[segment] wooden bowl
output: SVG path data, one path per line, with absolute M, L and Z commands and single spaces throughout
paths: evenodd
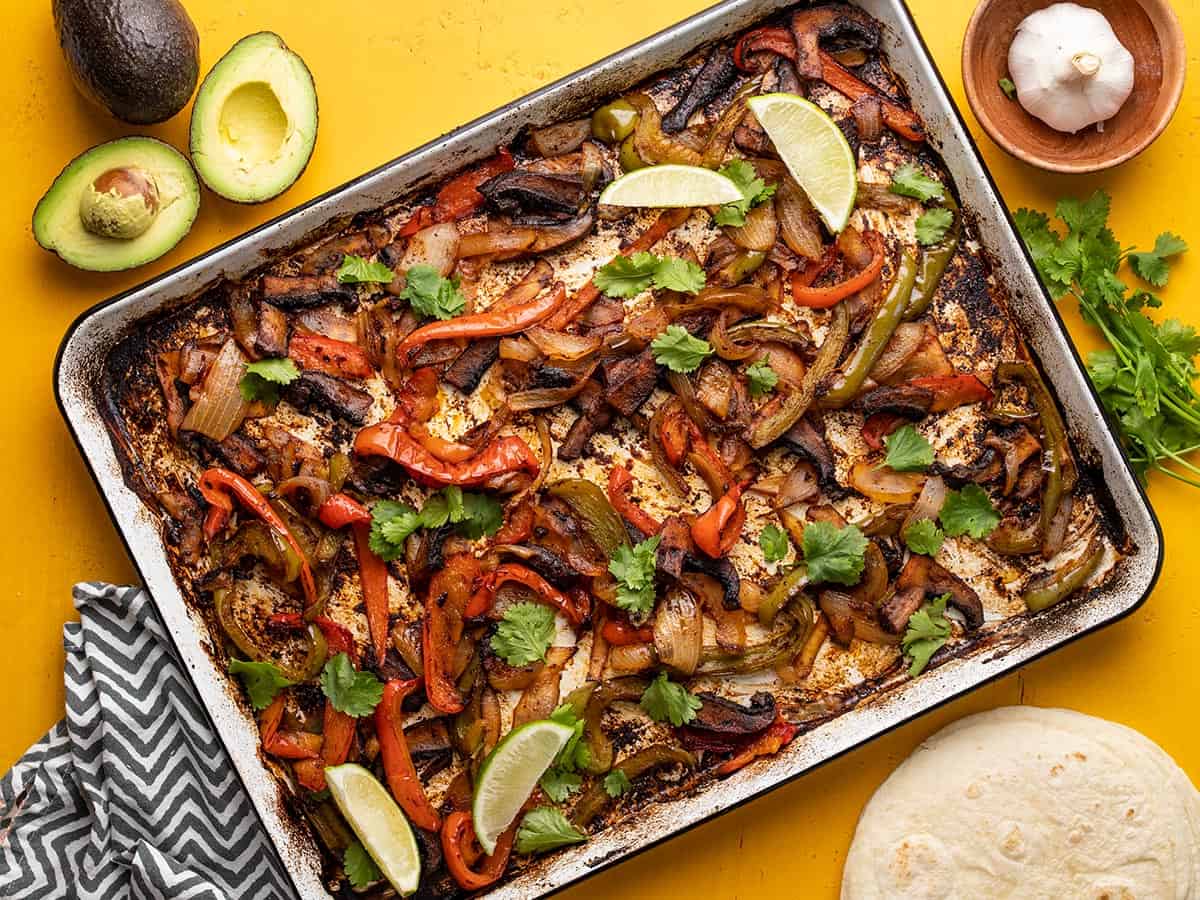
M 1096 9 L 1106 16 L 1119 40 L 1135 58 L 1134 90 L 1116 115 L 1105 122 L 1103 132 L 1091 126 L 1073 135 L 1054 130 L 1005 95 L 997 83 L 1008 74 L 1008 51 L 1017 27 L 1028 14 L 1051 5 L 1052 0 L 981 0 L 970 20 L 963 43 L 962 68 L 966 97 L 977 119 L 992 139 L 1012 155 L 1039 168 L 1066 173 L 1094 172 L 1120 164 L 1141 152 L 1164 130 L 1180 102 L 1186 70 L 1185 44 L 1181 26 L 1168 0 L 1076 0 L 1080 5 Z

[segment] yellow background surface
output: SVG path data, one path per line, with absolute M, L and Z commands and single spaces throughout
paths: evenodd
M 55 39 L 48 0 L 34 0 L 6 6 L 4 52 L 0 56 L 0 103 L 5 125 L 0 148 L 0 307 L 6 337 L 0 346 L 0 463 L 6 528 L 0 543 L 0 594 L 5 650 L 0 655 L 1 771 L 63 714 L 61 624 L 74 616 L 69 587 L 77 580 L 129 581 L 133 570 L 54 404 L 51 381 L 54 353 L 68 324 L 84 309 L 473 118 L 704 8 L 707 0 L 464 0 L 360 0 L 352 5 L 324 0 L 185 0 L 200 33 L 203 72 L 239 37 L 260 29 L 275 30 L 308 61 L 320 93 L 320 130 L 315 155 L 303 178 L 281 198 L 257 207 L 236 206 L 206 192 L 194 230 L 170 255 L 132 274 L 99 275 L 76 272 L 34 246 L 29 221 L 35 203 L 61 167 L 86 147 L 135 131 L 87 105 L 73 89 Z M 767 796 L 569 891 L 572 900 L 617 896 L 667 898 L 694 892 L 705 897 L 834 897 L 856 816 L 874 788 L 918 742 L 946 723 L 968 713 L 1015 702 L 1068 707 L 1127 723 L 1162 744 L 1195 779 L 1200 779 L 1200 736 L 1195 701 L 1200 642 L 1195 531 L 1200 492 L 1159 477 L 1149 489 L 1166 534 L 1167 558 L 1158 590 L 1136 615 L 876 741 Z M 969 120 L 1009 206 L 1052 207 L 1056 198 L 1104 186 L 1115 195 L 1113 226 L 1122 243 L 1148 245 L 1162 228 L 1179 232 L 1200 250 L 1200 178 L 1195 149 L 1200 103 L 1200 78 L 1192 79 L 1170 129 L 1149 151 L 1117 171 L 1090 177 L 1049 176 L 1009 159 Z M 965 108 L 959 71 L 960 40 L 973 4 L 970 0 L 911 0 L 916 17 L 958 102 Z M 1174 269 L 1163 312 L 1200 324 L 1200 309 L 1188 301 L 1200 288 L 1200 264 L 1187 258 Z M 186 147 L 187 113 L 144 131 Z M 1176 2 L 1193 48 L 1200 48 L 1200 3 Z M 1071 308 L 1067 320 L 1081 347 L 1092 347 L 1093 337 Z

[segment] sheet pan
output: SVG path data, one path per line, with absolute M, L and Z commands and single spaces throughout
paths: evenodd
M 203 622 L 184 601 L 168 563 L 156 517 L 123 480 L 119 452 L 103 419 L 102 362 L 109 351 L 143 320 L 187 301 L 222 278 L 239 278 L 313 238 L 337 230 L 355 214 L 374 209 L 492 153 L 525 126 L 546 124 L 588 111 L 597 102 L 679 62 L 691 52 L 794 3 L 787 0 L 728 0 L 403 156 L 165 274 L 87 311 L 72 325 L 61 346 L 55 372 L 55 390 L 61 410 L 126 545 L 175 642 L 176 647 L 301 897 L 326 897 L 319 854 L 310 834 L 283 808 L 279 784 L 260 760 L 258 728 L 230 694 L 226 675 L 212 663 Z M 799 738 L 783 752 L 684 798 L 655 804 L 633 821 L 534 867 L 486 894 L 493 898 L 530 898 L 550 893 L 772 789 L 914 717 L 1135 610 L 1150 593 L 1161 566 L 1162 540 L 1158 523 L 1103 414 L 1057 312 L 1039 284 L 998 193 L 903 0 L 860 0 L 859 5 L 885 25 L 885 50 L 925 123 L 1010 297 L 1010 307 L 1061 406 L 1080 457 L 1100 472 L 1132 548 L 1107 584 L 1088 595 L 1040 614 L 1033 628 L 1022 618 L 1005 623 L 973 652 L 889 690 Z

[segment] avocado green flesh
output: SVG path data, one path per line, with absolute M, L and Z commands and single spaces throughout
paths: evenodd
M 135 267 L 160 257 L 174 247 L 189 231 L 198 211 L 200 198 L 199 184 L 186 158 L 169 145 L 148 137 L 127 137 L 94 147 L 73 160 L 58 176 L 35 209 L 33 220 L 34 235 L 38 243 L 77 268 L 95 271 L 116 271 Z M 159 211 L 146 231 L 134 238 L 125 239 L 101 237 L 86 230 L 80 216 L 80 198 L 98 176 L 111 169 L 131 166 L 141 168 L 153 177 L 159 193 Z
M 241 39 L 212 69 L 200 87 L 192 112 L 190 135 L 191 156 L 202 181 L 217 194 L 238 202 L 260 202 L 279 195 L 296 181 L 311 157 L 317 133 L 317 102 L 314 82 L 304 62 L 273 33 L 264 32 Z

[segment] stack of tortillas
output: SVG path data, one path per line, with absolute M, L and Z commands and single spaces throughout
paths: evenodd
M 841 896 L 843 900 L 977 898 L 1124 900 L 1185 900 L 1200 897 L 1200 796 L 1186 775 L 1161 748 L 1131 728 L 1067 710 L 1009 706 L 954 722 L 919 747 L 882 785 L 864 809 L 846 860 Z

